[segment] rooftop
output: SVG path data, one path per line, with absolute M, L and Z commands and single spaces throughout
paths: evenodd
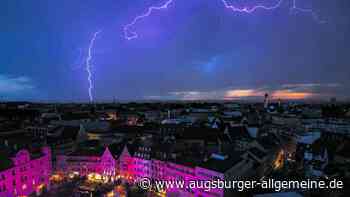
M 243 160 L 243 159 L 241 156 L 242 152 L 232 152 L 234 153 L 230 153 L 230 155 L 227 155 L 227 157 L 223 159 L 214 158 L 212 157 L 210 158 L 198 166 L 211 170 L 219 172 L 224 173 Z

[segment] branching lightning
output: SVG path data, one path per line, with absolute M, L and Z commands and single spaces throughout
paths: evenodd
M 296 0 L 293 0 L 292 5 L 293 6 L 289 9 L 294 10 L 295 10 L 299 12 L 307 13 L 311 14 L 314 19 L 319 23 L 322 24 L 322 23 L 326 23 L 326 21 L 325 20 L 321 20 L 319 16 L 316 12 L 311 9 L 307 9 L 298 7 L 297 4 Z
M 139 21 L 149 16 L 156 10 L 162 10 L 167 9 L 169 5 L 173 3 L 176 0 L 167 0 L 163 5 L 159 6 L 152 6 L 147 9 L 147 12 L 141 15 L 136 16 L 130 23 L 124 26 L 124 35 L 125 39 L 130 40 L 138 38 L 138 34 L 134 31 L 130 29 Z M 249 8 L 247 7 L 240 8 L 233 5 L 229 4 L 227 0 L 221 0 L 221 1 L 225 7 L 226 8 L 231 10 L 234 12 L 238 12 L 243 13 L 250 14 L 258 10 L 274 10 L 280 8 L 284 1 L 287 1 L 285 0 L 277 0 L 277 2 L 273 5 L 269 6 L 261 5 L 256 5 Z M 291 10 L 297 10 L 295 11 L 311 14 L 314 19 L 319 23 L 325 23 L 325 21 L 320 19 L 316 12 L 312 9 L 301 8 L 297 6 L 297 0 L 290 0 L 291 2 Z
M 88 75 L 87 79 L 89 84 L 88 92 L 89 96 L 90 102 L 93 102 L 94 100 L 93 94 L 92 91 L 94 87 L 93 78 L 92 66 L 94 66 L 91 64 L 92 56 L 92 52 L 94 45 L 96 39 L 99 33 L 100 35 L 101 31 L 98 31 L 94 33 L 92 39 L 91 39 L 89 44 L 87 57 L 86 60 L 86 71 Z
M 239 8 L 229 4 L 227 1 L 228 0 L 221 0 L 225 7 L 225 8 L 230 9 L 235 12 L 247 13 L 248 14 L 252 13 L 259 9 L 270 10 L 276 9 L 280 7 L 284 0 L 278 0 L 278 2 L 274 5 L 271 6 L 257 5 L 250 8 L 247 7 Z
M 275 4 L 268 6 L 260 4 L 254 6 L 248 7 L 238 7 L 228 3 L 228 0 L 220 0 L 223 4 L 226 9 L 230 9 L 234 12 L 249 14 L 251 14 L 258 10 L 264 10 L 268 11 L 273 10 L 280 8 L 285 1 L 289 1 L 291 5 L 290 10 L 309 14 L 319 23 L 324 23 L 325 21 L 320 19 L 317 13 L 312 9 L 302 8 L 297 6 L 297 0 L 276 0 Z M 135 39 L 139 37 L 136 31 L 132 30 L 133 26 L 135 26 L 139 21 L 152 15 L 153 11 L 165 10 L 172 4 L 177 0 L 166 0 L 162 5 L 158 6 L 153 6 L 149 7 L 145 13 L 137 16 L 129 23 L 125 25 L 123 29 L 124 31 L 124 35 L 125 39 L 130 40 Z M 88 91 L 90 102 L 94 102 L 93 90 L 94 88 L 92 66 L 93 68 L 92 62 L 91 64 L 93 54 L 92 53 L 97 36 L 102 32 L 98 31 L 93 34 L 92 38 L 89 44 L 87 57 L 85 61 L 86 66 L 85 68 L 88 75 L 87 78 L 89 85 Z
M 151 15 L 154 10 L 160 10 L 167 9 L 170 4 L 173 3 L 174 0 L 167 0 L 163 5 L 159 6 L 153 6 L 149 7 L 146 13 L 135 17 L 133 21 L 130 23 L 124 26 L 124 34 L 125 38 L 129 40 L 133 39 L 138 38 L 138 34 L 134 31 L 132 31 L 129 29 L 133 26 L 140 20 Z

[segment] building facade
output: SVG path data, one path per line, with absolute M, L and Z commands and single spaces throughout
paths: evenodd
M 201 164 L 195 165 L 187 165 L 180 162 L 152 157 L 150 148 L 146 147 L 138 147 L 133 155 L 129 152 L 126 145 L 123 149 L 115 154 L 115 151 L 110 151 L 108 147 L 102 152 L 88 156 L 71 155 L 59 157 L 59 161 L 62 172 L 73 174 L 77 174 L 88 177 L 97 175 L 103 181 L 111 181 L 119 179 L 132 183 L 146 177 L 153 181 L 158 180 L 168 180 L 170 181 L 179 180 L 187 182 L 193 180 L 230 180 L 235 176 L 242 176 L 253 167 L 252 161 L 248 161 L 248 157 L 242 157 L 240 156 L 228 158 L 225 156 L 215 155 L 209 158 L 208 161 L 203 161 L 204 163 L 208 162 L 210 165 Z M 225 189 L 212 189 L 209 191 L 202 187 L 194 189 L 186 188 L 168 188 L 165 190 L 157 191 L 164 195 L 179 196 L 210 196 L 215 197 L 226 196 Z
M 9 159 L 8 165 L 5 170 L 0 171 L 0 197 L 9 197 L 28 196 L 33 193 L 39 194 L 46 190 L 50 188 L 49 180 L 51 173 L 51 150 L 47 147 L 43 147 L 40 152 L 35 154 L 31 154 L 28 150 L 23 149 L 17 152 L 15 156 Z

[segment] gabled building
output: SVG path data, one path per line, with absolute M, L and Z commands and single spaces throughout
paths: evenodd
M 119 173 L 119 157 L 122 152 L 122 147 L 117 145 L 112 145 L 108 147 L 102 147 L 97 144 L 91 145 L 90 146 L 86 144 L 82 147 L 73 152 L 67 155 L 57 155 L 57 170 L 62 173 L 68 172 L 69 173 L 77 174 L 81 176 L 87 176 L 91 174 L 96 174 L 100 175 L 101 180 L 108 181 L 115 177 Z
M 233 180 L 236 176 L 244 177 L 249 175 L 254 171 L 257 161 L 263 162 L 264 155 L 259 154 L 252 150 L 253 153 L 245 152 L 236 152 L 229 155 L 217 154 L 212 154 L 206 158 L 202 158 L 182 153 L 170 153 L 165 150 L 163 152 L 160 147 L 131 144 L 120 145 L 115 144 L 106 148 L 97 146 L 93 148 L 85 150 L 80 150 L 68 155 L 60 157 L 62 172 L 78 174 L 82 176 L 93 177 L 102 181 L 113 181 L 120 178 L 124 181 L 133 182 L 145 177 L 155 180 L 181 180 L 185 181 L 196 180 Z M 230 196 L 231 192 L 223 189 L 215 189 L 208 191 L 199 188 L 195 189 L 182 188 L 168 188 L 166 192 L 170 195 L 181 196 L 211 196 L 215 197 L 224 196 Z

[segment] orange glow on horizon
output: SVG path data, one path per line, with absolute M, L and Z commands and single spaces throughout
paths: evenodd
M 279 90 L 274 92 L 273 91 L 272 96 L 273 98 L 284 99 L 290 99 L 294 100 L 310 98 L 311 97 L 315 95 L 313 93 L 303 92 L 294 92 L 287 90 Z
M 312 97 L 317 95 L 315 93 L 305 92 L 301 92 L 293 91 L 286 89 L 284 90 L 276 90 L 269 93 L 271 95 L 272 99 L 293 100 L 306 99 Z M 236 90 L 232 90 L 226 91 L 224 98 L 229 99 L 235 98 L 254 97 L 261 97 L 265 95 L 265 92 L 257 89 L 238 89 Z
M 236 90 L 231 90 L 226 92 L 225 97 L 229 97 L 227 98 L 234 97 L 244 97 L 259 96 L 263 95 L 263 93 L 257 90 L 251 89 L 238 89 Z

